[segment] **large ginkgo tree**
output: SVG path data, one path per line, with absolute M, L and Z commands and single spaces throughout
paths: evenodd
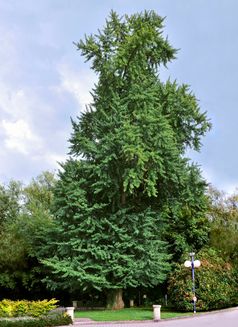
M 170 268 L 169 262 L 171 255 L 179 256 L 187 247 L 199 248 L 207 240 L 207 231 L 205 214 L 206 202 L 204 194 L 205 184 L 196 165 L 191 164 L 185 155 L 187 149 L 200 150 L 200 138 L 209 130 L 210 124 L 205 113 L 201 112 L 196 98 L 186 85 L 179 85 L 175 82 L 162 82 L 159 77 L 160 68 L 167 65 L 175 57 L 176 51 L 163 35 L 163 19 L 153 11 L 146 11 L 142 13 L 120 18 L 115 12 L 111 12 L 103 29 L 75 44 L 81 53 L 91 64 L 92 69 L 99 78 L 92 92 L 93 100 L 77 120 L 72 121 L 73 131 L 70 140 L 70 158 L 62 167 L 55 192 L 55 214 L 58 230 L 48 243 L 47 248 L 52 244 L 52 249 L 44 258 L 44 262 L 54 273 L 49 279 L 50 286 L 84 291 L 97 288 L 107 294 L 108 308 L 123 308 L 122 290 L 130 287 L 149 287 L 163 283 Z

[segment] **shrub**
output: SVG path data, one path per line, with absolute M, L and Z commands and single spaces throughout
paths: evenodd
M 29 308 L 27 314 L 28 315 L 34 317 L 38 317 L 46 314 L 50 311 L 56 308 L 56 303 L 59 301 L 55 299 L 50 299 L 52 300 L 34 301 L 29 302 Z
M 206 249 L 197 254 L 197 258 L 199 258 L 201 262 L 201 267 L 195 270 L 196 293 L 197 301 L 196 306 L 199 311 L 223 308 L 237 305 L 238 301 L 238 288 L 236 275 L 236 271 L 230 263 L 224 261 L 219 255 L 219 253 L 212 249 Z M 189 311 L 192 309 L 192 296 L 193 298 L 192 290 L 191 269 L 186 268 L 182 265 L 177 264 L 175 271 L 171 275 L 169 279 L 168 292 L 170 301 L 178 310 Z
M 59 313 L 61 314 L 55 314 L 38 318 L 30 319 L 11 319 L 0 320 L 0 327 L 49 327 L 67 325 L 72 324 L 72 320 L 71 317 L 64 313 Z
M 43 321 L 38 320 L 38 319 L 31 320 L 27 320 L 23 319 L 25 320 L 0 320 L 0 327 L 44 327 L 46 326 Z
M 68 314 L 64 313 L 60 313 L 62 314 L 56 314 L 47 316 L 40 318 L 40 321 L 44 322 L 44 326 L 50 327 L 53 326 L 57 326 L 68 325 L 73 323 L 71 318 Z
M 21 300 L 17 301 L 7 300 L 5 299 L 0 302 L 0 317 L 19 317 L 24 316 L 39 317 L 43 315 L 45 315 L 51 310 L 56 308 L 56 304 L 59 300 L 52 299 L 48 301 L 49 300 L 37 301 L 31 301 Z

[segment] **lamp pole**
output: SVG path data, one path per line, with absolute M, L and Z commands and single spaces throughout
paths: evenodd
M 196 313 L 196 304 L 197 298 L 196 300 L 195 285 L 195 268 L 200 266 L 201 264 L 199 260 L 194 260 L 195 256 L 195 254 L 196 253 L 193 252 L 189 253 L 191 260 L 192 261 L 185 261 L 184 266 L 188 268 L 192 267 L 191 268 L 192 276 L 192 285 L 193 303 L 193 312 Z
M 195 287 L 195 274 L 194 259 L 195 253 L 193 252 L 190 253 L 191 260 L 191 264 L 192 278 L 192 285 L 193 301 L 193 310 L 195 314 L 196 312 L 196 302 Z

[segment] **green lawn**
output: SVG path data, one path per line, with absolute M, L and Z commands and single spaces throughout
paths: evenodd
M 126 309 L 118 310 L 104 310 L 82 311 L 76 311 L 75 314 L 75 318 L 89 318 L 96 321 L 106 321 L 129 320 L 149 320 L 153 319 L 153 313 L 152 309 L 146 308 L 124 308 Z M 178 317 L 179 316 L 183 316 L 192 315 L 192 313 L 183 313 L 166 310 L 162 310 L 161 315 L 162 319 Z

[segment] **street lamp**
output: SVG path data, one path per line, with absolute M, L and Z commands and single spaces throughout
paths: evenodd
M 199 267 L 201 264 L 202 263 L 198 260 L 194 260 L 195 253 L 194 252 L 190 252 L 192 253 L 189 253 L 191 260 L 187 260 L 184 262 L 184 266 L 187 268 L 190 268 L 191 266 L 192 276 L 192 284 L 193 302 L 193 310 L 195 314 L 196 312 L 196 302 L 197 300 L 195 292 L 195 268 Z

